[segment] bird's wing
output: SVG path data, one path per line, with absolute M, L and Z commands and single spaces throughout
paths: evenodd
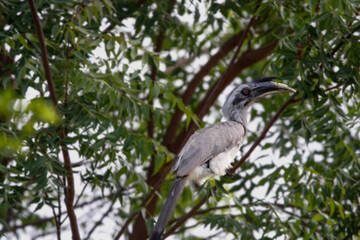
M 246 131 L 244 127 L 241 123 L 233 121 L 226 122 L 222 122 L 212 126 L 196 131 L 189 139 L 178 155 L 176 162 L 173 168 L 173 173 L 180 177 L 188 175 L 194 168 L 203 164 L 208 161 L 215 156 L 222 152 L 226 151 L 228 149 L 241 144 L 246 134 Z

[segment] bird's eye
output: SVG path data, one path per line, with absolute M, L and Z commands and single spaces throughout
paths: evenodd
M 243 95 L 247 95 L 250 94 L 250 90 L 246 88 L 242 90 Z

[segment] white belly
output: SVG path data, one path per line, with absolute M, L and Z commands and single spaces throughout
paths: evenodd
M 190 180 L 194 180 L 198 182 L 199 184 L 205 178 L 206 178 L 210 177 L 214 175 L 218 175 L 220 176 L 225 174 L 226 173 L 226 169 L 227 169 L 232 165 L 230 165 L 239 150 L 239 149 L 238 145 L 228 150 L 217 155 L 209 161 L 209 164 L 205 163 L 201 165 L 196 167 L 190 172 L 189 177 Z
M 215 175 L 219 175 L 220 176 L 225 174 L 227 169 L 231 166 L 230 164 L 234 159 L 239 150 L 239 147 L 236 146 L 224 152 L 219 154 L 216 156 L 211 160 L 210 161 L 209 166 L 211 170 Z

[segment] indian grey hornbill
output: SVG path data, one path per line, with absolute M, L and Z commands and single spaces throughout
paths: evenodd
M 194 180 L 200 184 L 204 178 L 216 175 L 224 175 L 238 152 L 246 135 L 247 117 L 247 111 L 254 101 L 269 94 L 285 92 L 295 92 L 293 89 L 284 84 L 272 82 L 273 77 L 266 77 L 255 80 L 251 83 L 247 83 L 235 88 L 228 96 L 222 110 L 224 115 L 229 120 L 202 129 L 195 132 L 189 139 L 178 155 L 175 163 L 173 167 L 173 174 L 176 174 L 175 182 L 163 207 L 159 217 L 151 235 L 150 240 L 156 240 L 160 239 L 174 209 L 187 180 Z

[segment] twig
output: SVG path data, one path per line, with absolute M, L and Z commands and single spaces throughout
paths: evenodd
M 61 229 L 61 218 L 62 214 L 61 197 L 61 187 L 59 186 L 57 186 L 57 193 L 58 209 L 58 215 L 53 217 L 58 220 L 55 221 L 60 224 L 59 225 L 58 227 L 57 225 L 57 231 L 60 231 Z M 60 176 L 57 176 L 59 182 L 61 182 L 61 180 Z M 59 232 L 59 237 L 61 237 L 61 232 Z
M 343 38 L 341 40 L 339 44 L 335 47 L 331 53 L 332 56 L 335 55 L 335 54 L 340 48 L 344 43 L 344 39 L 349 39 L 355 31 L 357 31 L 360 27 L 360 25 L 359 25 L 355 28 L 354 28 L 352 32 L 347 35 Z M 359 15 L 360 11 L 360 9 L 358 9 L 356 16 L 357 17 Z M 352 26 L 353 22 L 352 22 L 348 24 L 349 27 Z
M 57 239 L 60 240 L 61 238 L 61 225 L 60 220 L 56 214 L 55 209 L 53 205 L 50 205 L 50 207 L 52 210 L 53 215 L 53 219 L 55 220 L 56 231 Z M 45 195 L 48 199 L 48 194 L 46 193 L 45 194 Z
M 94 225 L 89 232 L 86 238 L 84 239 L 90 239 L 91 234 L 95 231 L 96 228 L 102 224 L 102 222 L 107 215 L 108 217 L 108 214 L 112 211 L 115 201 L 112 201 L 112 202 L 108 209 L 103 215 Z
M 206 239 L 208 239 L 208 240 L 213 238 L 218 239 L 218 235 L 219 235 L 224 232 L 221 230 L 219 231 L 218 232 L 213 234 L 213 235 L 208 236 Z
M 164 72 L 165 75 L 171 75 L 175 69 L 182 67 L 192 62 L 192 61 L 198 56 L 194 54 L 193 56 L 186 58 L 185 57 L 178 60 L 177 61 L 175 64 L 168 67 L 166 69 Z M 201 54 L 208 53 L 210 50 L 210 48 L 205 48 L 200 51 Z
M 49 63 L 47 49 L 45 43 L 45 38 L 43 33 L 42 28 L 37 12 L 35 4 L 33 0 L 28 0 L 28 1 L 35 24 L 37 35 L 39 42 L 41 52 L 41 56 L 43 63 L 43 65 L 47 82 L 50 94 L 50 98 L 54 105 L 57 106 L 57 100 L 55 91 L 55 87 L 54 85 Z
M 338 84 L 332 87 L 330 87 L 324 90 L 325 92 L 332 91 L 332 90 L 340 88 L 343 84 L 344 83 L 339 83 L 341 84 Z

